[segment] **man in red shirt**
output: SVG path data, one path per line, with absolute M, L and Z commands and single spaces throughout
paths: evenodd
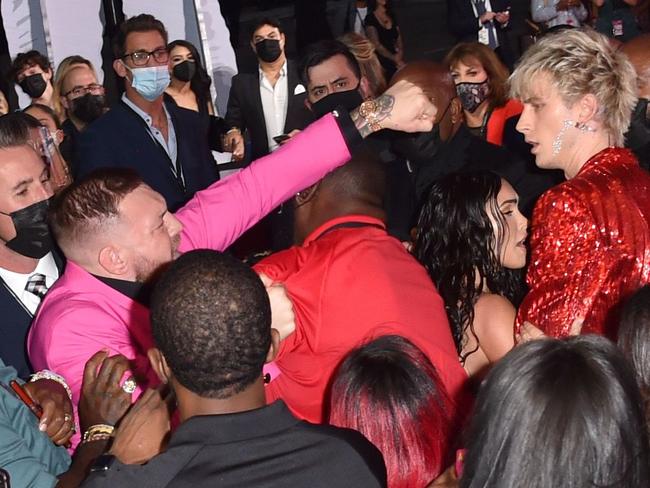
M 293 303 L 295 315 L 295 331 L 282 341 L 276 363 L 280 373 L 266 386 L 267 402 L 282 398 L 296 416 L 312 422 L 327 421 L 324 407 L 328 384 L 337 365 L 351 349 L 375 337 L 387 334 L 398 334 L 411 340 L 426 354 L 436 368 L 451 398 L 456 400 L 467 377 L 459 362 L 442 301 L 424 268 L 407 252 L 402 243 L 386 233 L 383 200 L 385 181 L 383 169 L 372 153 L 364 152 L 357 155 L 344 167 L 331 173 L 318 183 L 296 195 L 294 229 L 296 246 L 268 257 L 256 266 L 256 271 L 269 277 L 272 281 L 283 283 Z

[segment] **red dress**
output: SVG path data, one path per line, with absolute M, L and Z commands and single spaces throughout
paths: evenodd
M 574 318 L 584 318 L 582 333 L 599 333 L 615 339 L 618 326 L 620 306 L 636 289 L 650 281 L 650 175 L 640 167 L 630 150 L 619 148 L 608 148 L 592 157 L 575 177 L 549 190 L 538 200 L 533 213 L 531 240 L 531 257 L 527 278 L 530 289 L 518 312 L 517 325 L 527 321 L 542 329 L 548 335 L 558 337 L 567 335 Z

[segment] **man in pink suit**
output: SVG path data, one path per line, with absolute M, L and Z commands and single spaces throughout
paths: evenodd
M 223 250 L 272 209 L 350 159 L 348 145 L 382 128 L 410 131 L 430 131 L 436 110 L 418 88 L 405 82 L 394 86 L 376 100 L 368 101 L 351 113 L 329 114 L 313 124 L 281 149 L 259 160 L 240 172 L 200 192 L 175 214 L 169 212 L 162 197 L 143 183 L 137 175 L 127 170 L 104 170 L 74 184 L 62 193 L 51 209 L 51 225 L 58 243 L 68 261 L 64 274 L 48 294 L 43 302 L 28 338 L 28 352 L 34 367 L 52 369 L 64 376 L 78 402 L 84 363 L 99 349 L 122 354 L 132 361 L 132 374 L 138 386 L 134 393 L 134 400 L 145 387 L 157 382 L 147 360 L 147 351 L 152 345 L 146 296 L 147 286 L 158 269 L 185 251 L 203 248 Z

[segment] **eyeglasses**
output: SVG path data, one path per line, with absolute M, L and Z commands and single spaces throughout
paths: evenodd
M 119 59 L 123 59 L 129 57 L 135 66 L 143 66 L 147 64 L 152 55 L 157 63 L 164 63 L 168 62 L 169 58 L 169 52 L 166 48 L 162 47 L 150 52 L 145 51 L 143 50 L 125 54 Z
M 102 85 L 95 83 L 84 86 L 76 86 L 67 92 L 62 94 L 67 97 L 67 96 L 71 95 L 75 98 L 82 97 L 88 93 L 97 94 L 104 94 L 104 88 Z

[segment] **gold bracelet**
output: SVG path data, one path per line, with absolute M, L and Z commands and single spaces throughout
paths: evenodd
M 105 424 L 95 424 L 88 428 L 85 432 L 83 436 L 82 443 L 98 440 L 105 440 L 112 437 L 115 428 L 113 426 Z

